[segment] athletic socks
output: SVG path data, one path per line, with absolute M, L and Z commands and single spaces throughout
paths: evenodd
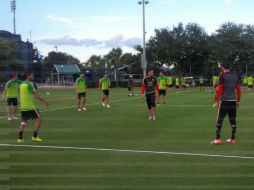
M 23 138 L 23 131 L 20 131 L 19 134 L 19 139 L 22 140 Z
M 40 129 L 35 129 L 34 132 L 34 138 L 37 138 L 39 130 Z
M 222 127 L 221 126 L 217 126 L 216 133 L 216 139 L 220 139 L 221 137 L 221 129 Z
M 232 135 L 231 139 L 235 139 L 236 137 L 237 127 L 232 127 Z

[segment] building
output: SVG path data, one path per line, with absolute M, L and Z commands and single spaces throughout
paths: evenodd
M 23 65 L 26 71 L 33 71 L 33 61 L 34 53 L 33 44 L 27 41 L 27 42 L 22 41 L 22 40 L 20 35 L 16 35 L 4 30 L 0 30 L 0 38 L 4 39 L 9 40 L 16 43 L 17 47 L 14 57 L 12 57 L 12 60 L 16 60 Z M 4 64 L 10 64 L 10 61 L 7 60 Z M 9 70 L 5 71 L 7 72 L 14 72 Z
M 51 75 L 51 82 L 52 84 L 63 85 L 72 85 L 80 73 L 81 72 L 78 66 L 74 64 L 70 64 L 60 65 L 55 64 L 52 70 Z

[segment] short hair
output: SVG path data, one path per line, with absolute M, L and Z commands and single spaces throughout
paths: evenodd
M 226 69 L 230 69 L 230 64 L 228 63 L 223 63 L 221 66 Z
M 10 75 L 10 79 L 12 79 L 18 75 L 14 73 L 13 73 L 11 74 Z
M 26 78 L 34 73 L 32 72 L 27 71 L 27 72 L 24 73 L 24 75 Z

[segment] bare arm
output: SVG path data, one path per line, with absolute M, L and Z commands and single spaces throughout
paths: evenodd
M 7 87 L 6 86 L 3 92 L 2 98 L 3 102 L 6 98 L 7 91 Z
M 47 107 L 49 106 L 48 102 L 41 97 L 38 92 L 35 92 L 34 95 L 35 98 L 45 104 L 46 108 Z
M 109 85 L 108 83 L 109 87 L 111 87 L 111 83 L 109 79 Z
M 101 89 L 101 80 L 99 80 L 99 87 L 97 88 Z

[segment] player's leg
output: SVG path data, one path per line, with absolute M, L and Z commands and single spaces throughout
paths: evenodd
M 218 145 L 222 143 L 221 140 L 221 135 L 222 125 L 225 118 L 227 114 L 227 110 L 225 102 L 221 101 L 219 104 L 217 116 L 216 129 L 216 136 L 215 140 L 210 143 L 213 144 Z
M 146 99 L 148 110 L 148 116 L 149 120 L 152 120 L 152 108 L 151 99 L 151 95 L 146 95 Z
M 237 113 L 237 109 L 236 102 L 230 102 L 230 106 L 228 111 L 228 115 L 229 119 L 232 129 L 232 134 L 231 139 L 228 140 L 228 142 L 232 144 L 236 144 L 236 138 L 237 126 L 236 117 Z
M 161 90 L 159 90 L 159 96 L 157 96 L 157 104 L 159 107 L 160 103 L 161 95 L 162 95 Z
M 11 121 L 12 119 L 11 114 L 11 110 L 12 100 L 9 98 L 7 98 L 7 103 L 6 112 L 8 121 Z
M 152 109 L 151 107 L 152 119 L 155 120 L 156 120 L 156 97 L 157 96 L 153 95 L 151 97 L 151 105 Z
M 14 99 L 13 100 L 13 114 L 12 119 L 16 120 L 19 118 L 17 118 L 18 104 L 18 99 L 16 98 Z
M 109 108 L 110 108 L 109 101 L 109 90 L 107 90 L 106 93 L 106 107 Z
M 105 104 L 106 98 L 106 92 L 107 91 L 103 90 L 102 101 L 102 106 L 105 107 L 107 105 Z
M 42 141 L 42 139 L 38 137 L 38 134 L 41 127 L 42 120 L 38 110 L 33 110 L 35 111 L 31 111 L 31 118 L 35 119 L 34 132 L 32 139 L 33 141 L 40 142 Z
M 23 137 L 24 132 L 28 118 L 28 114 L 27 113 L 29 112 L 25 111 L 22 111 L 21 114 L 21 122 L 19 128 L 17 143 L 22 143 L 24 142 Z
M 86 93 L 83 94 L 83 98 L 82 107 L 83 111 L 87 111 L 86 106 L 87 97 L 86 99 Z
M 163 102 L 164 106 L 166 103 L 165 96 L 166 98 L 166 92 L 167 94 L 166 90 L 164 90 L 163 95 Z
M 77 108 L 80 113 L 81 110 L 81 106 L 80 108 L 81 100 L 81 95 L 82 94 L 78 93 L 77 98 Z

